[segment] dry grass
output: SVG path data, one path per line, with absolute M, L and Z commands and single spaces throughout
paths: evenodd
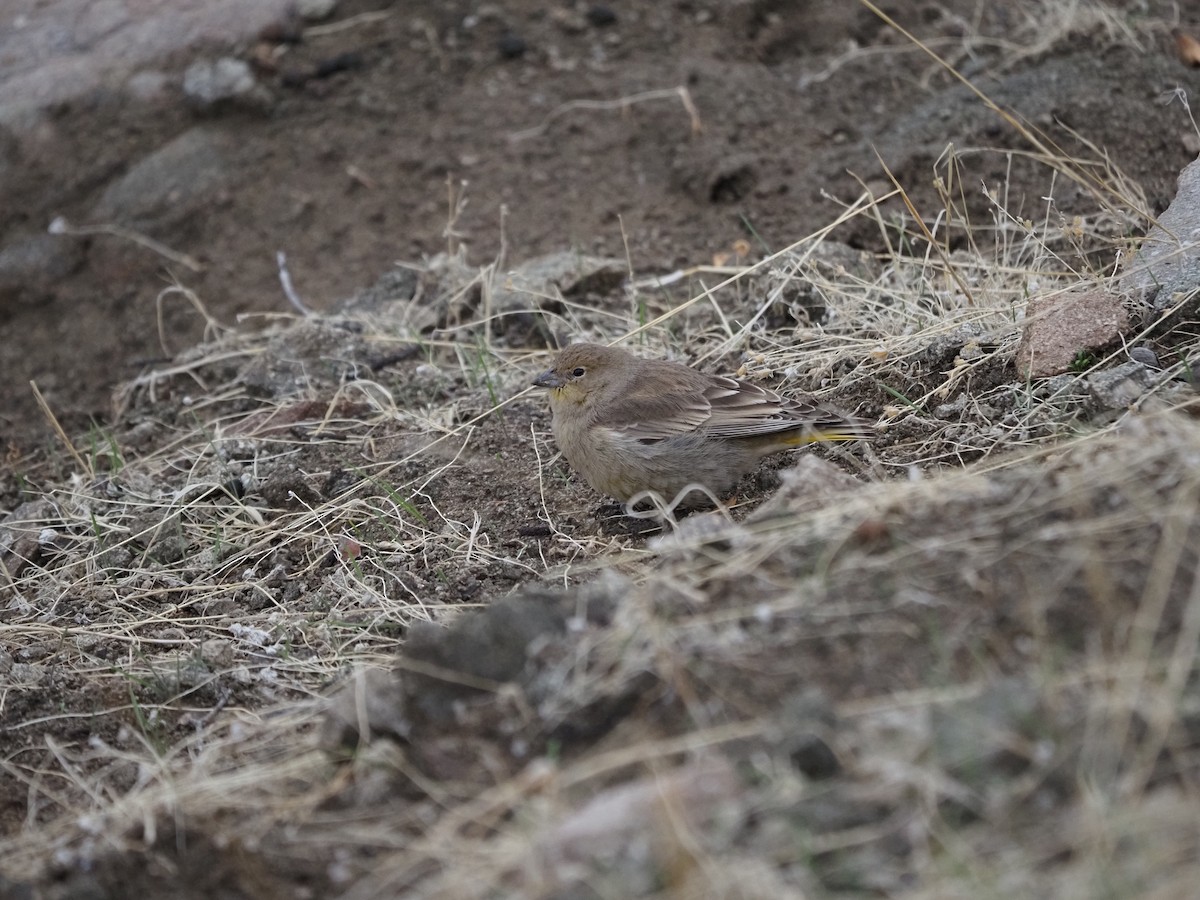
M 356 314 L 357 330 L 308 319 L 265 333 L 224 332 L 128 387 L 114 431 L 63 437 L 77 469 L 67 482 L 27 481 L 34 560 L 1 585 L 0 633 L 13 651 L 0 695 L 5 730 L 0 766 L 26 810 L 0 843 L 8 877 L 155 885 L 153 861 L 199 859 L 241 886 L 369 896 L 771 896 L 848 892 L 939 896 L 1165 896 L 1199 876 L 1200 834 L 1195 824 L 1200 470 L 1190 388 L 1172 380 L 1197 353 L 1194 337 L 1175 338 L 1176 367 L 1132 409 L 1094 415 L 1085 380 L 1126 357 L 1123 347 L 1049 383 L 1019 383 L 1009 365 L 1028 297 L 1103 279 L 1146 203 L 1104 159 L 1047 158 L 1047 206 L 1038 222 L 1009 207 L 1001 186 L 989 186 L 990 222 L 969 219 L 970 156 L 948 151 L 940 169 L 944 208 L 918 211 L 901 190 L 860 198 L 830 227 L 756 263 L 632 281 L 624 292 L 580 302 L 551 292 L 496 309 L 499 266 L 469 271 L 456 253 L 425 267 L 411 301 Z M 816 462 L 758 513 L 684 519 L 657 542 L 606 533 L 587 514 L 594 499 L 567 478 L 527 384 L 541 356 L 506 330 L 519 314 L 581 339 L 612 341 L 821 395 L 879 420 L 877 447 L 834 458 L 859 479 L 845 488 L 835 467 Z M 520 585 L 555 585 L 582 608 L 563 631 L 545 634 L 515 688 L 461 676 L 480 690 L 456 699 L 452 724 L 394 709 L 404 740 L 364 741 L 343 758 L 320 739 L 325 694 L 356 670 L 390 670 L 414 623 L 451 621 Z M 1099 186 L 1095 216 L 1064 221 L 1051 198 L 1065 176 Z M 868 258 L 835 244 L 839 225 L 870 220 L 890 251 Z M 386 674 L 354 694 L 356 721 L 377 720 L 369 707 Z M 435 670 L 409 660 L 399 681 Z

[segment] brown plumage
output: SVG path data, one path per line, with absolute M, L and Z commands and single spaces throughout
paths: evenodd
M 585 343 L 568 346 L 533 383 L 549 390 L 553 433 L 566 460 L 594 489 L 624 502 L 643 491 L 656 491 L 669 502 L 689 483 L 701 483 L 718 496 L 725 496 L 763 457 L 816 441 L 869 439 L 874 432 L 869 424 L 812 402 L 785 398 L 760 386 L 732 378 L 705 374 L 680 363 L 639 358 L 621 349 Z

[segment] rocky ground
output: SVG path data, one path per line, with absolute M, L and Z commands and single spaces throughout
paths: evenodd
M 304 19 L 263 3 L 233 31 L 225 4 L 60 2 L 4 11 L 0 43 L 0 373 L 10 387 L 0 399 L 0 896 L 690 897 L 883 896 L 1179 896 L 1196 877 L 1197 693 L 1195 306 L 1198 173 L 1184 170 L 1200 146 L 1186 103 L 1199 79 L 1186 42 L 1200 27 L 1171 3 L 964 2 L 826 3 L 343 3 Z M 574 338 L 610 341 L 835 402 L 878 424 L 874 442 L 772 461 L 742 483 L 734 510 L 650 522 L 612 512 L 555 457 L 544 400 L 527 388 L 552 347 Z

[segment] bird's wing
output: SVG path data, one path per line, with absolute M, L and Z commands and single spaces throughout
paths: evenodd
M 726 377 L 713 377 L 706 393 L 711 409 L 709 419 L 703 428 L 711 435 L 723 437 L 747 437 L 784 431 L 808 424 L 815 424 L 829 418 L 829 414 L 814 405 L 783 398 L 774 392 L 760 386 Z
M 622 386 L 621 392 L 602 405 L 593 424 L 611 430 L 629 439 L 651 443 L 695 432 L 711 418 L 712 406 L 706 387 L 710 381 L 709 377 L 680 365 L 645 361 Z
M 620 416 L 611 418 L 605 422 L 597 423 L 637 441 L 651 443 L 694 432 L 701 428 L 710 417 L 710 406 L 701 394 L 691 398 L 674 398 L 674 402 L 661 398 L 652 398 L 643 403 L 635 401 L 625 404 Z
M 805 424 L 818 424 L 831 418 L 830 414 L 817 407 L 782 398 L 770 390 L 731 378 L 690 373 L 684 378 L 677 369 L 670 377 L 655 377 L 660 373 L 652 372 L 637 380 L 620 400 L 610 406 L 602 420 L 595 423 L 633 439 L 649 443 L 698 432 L 715 437 L 747 437 L 789 430 Z
M 788 443 L 802 443 L 812 440 L 852 440 L 873 438 L 875 431 L 869 422 L 849 416 L 833 408 L 800 398 L 785 398 L 766 388 L 730 378 L 712 378 L 713 386 L 710 390 L 711 414 L 703 429 L 709 434 L 722 437 L 750 437 L 802 430 L 804 437 L 798 441 L 789 439 Z

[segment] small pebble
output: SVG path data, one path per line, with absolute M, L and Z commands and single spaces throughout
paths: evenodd
M 1131 360 L 1141 363 L 1146 366 L 1156 369 L 1161 369 L 1162 367 L 1158 357 L 1153 350 L 1145 346 L 1140 346 L 1132 348 L 1129 352 Z
M 609 6 L 602 4 L 594 4 L 587 9 L 586 17 L 589 23 L 595 27 L 607 27 L 616 24 L 617 20 L 617 16 L 614 10 Z
M 522 57 L 528 51 L 528 46 L 525 40 L 515 33 L 507 32 L 499 38 L 497 46 L 501 56 L 506 59 L 516 59 Z

